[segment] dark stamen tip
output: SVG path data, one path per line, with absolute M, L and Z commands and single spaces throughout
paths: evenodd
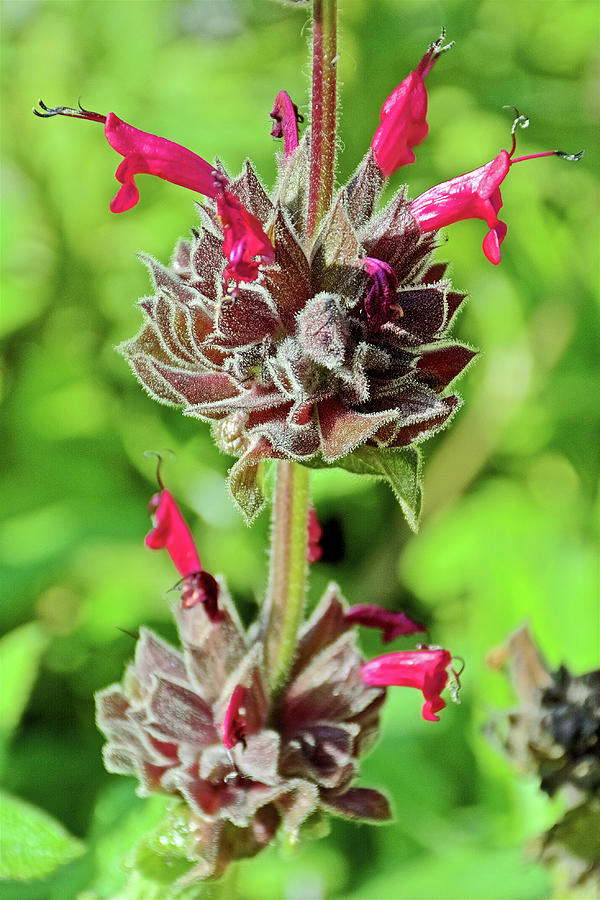
M 582 149 L 578 152 L 573 154 L 568 154 L 565 152 L 559 150 L 555 151 L 555 155 L 564 160 L 569 161 L 579 161 L 583 156 L 586 151 Z
M 34 106 L 32 109 L 33 113 L 39 117 L 46 118 L 61 114 L 66 107 L 49 108 L 40 97 L 37 102 L 42 111 Z
M 444 45 L 444 41 L 446 36 L 446 30 L 443 26 L 440 35 L 438 39 L 430 45 L 429 50 L 432 54 L 436 57 L 450 49 L 454 45 L 454 41 L 449 42 L 448 44 Z

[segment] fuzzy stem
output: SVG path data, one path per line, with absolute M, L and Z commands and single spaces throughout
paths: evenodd
M 278 694 L 285 685 L 295 652 L 298 629 L 302 619 L 306 589 L 307 563 L 307 525 L 309 501 L 309 469 L 293 462 L 279 461 L 277 465 L 276 485 L 272 517 L 270 572 L 268 596 L 268 619 L 266 637 L 265 659 L 269 675 L 270 688 L 273 694 Z
M 330 205 L 333 191 L 335 162 L 337 81 L 337 0 L 313 0 L 313 55 L 311 113 L 310 174 L 307 229 L 309 239 L 313 238 L 319 221 Z

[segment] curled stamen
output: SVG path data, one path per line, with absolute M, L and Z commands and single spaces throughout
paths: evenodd
M 512 146 L 508 155 L 510 159 L 516 150 L 516 132 L 518 128 L 526 128 L 529 126 L 530 122 L 529 118 L 525 115 L 521 115 L 515 105 L 503 105 L 503 109 L 509 109 L 513 111 L 515 115 L 511 128 Z
M 462 674 L 465 668 L 466 664 L 464 659 L 460 656 L 452 656 L 452 662 L 457 661 L 461 664 L 461 668 L 458 672 L 453 668 L 452 670 L 456 678 L 459 678 Z
M 163 462 L 164 454 L 166 453 L 175 458 L 175 452 L 167 448 L 165 451 L 159 452 L 151 450 L 146 450 L 143 454 L 145 458 L 156 457 L 157 461 L 156 474 L 156 479 L 161 491 L 166 489 L 162 477 L 161 469 Z
M 448 677 L 448 688 L 450 692 L 451 698 L 454 703 L 460 704 L 459 692 L 461 687 L 459 679 L 459 675 L 451 666 L 447 669 Z
M 79 101 L 77 109 L 64 106 L 52 108 L 48 107 L 40 97 L 38 104 L 42 111 L 33 106 L 32 111 L 37 117 L 47 118 L 59 115 L 78 118 L 97 122 L 103 125 L 106 121 L 106 116 L 83 108 Z

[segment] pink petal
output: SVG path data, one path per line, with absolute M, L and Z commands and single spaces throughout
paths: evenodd
M 114 113 L 110 113 L 106 119 L 105 134 L 110 145 L 123 156 L 124 160 L 117 169 L 116 177 L 123 185 L 111 204 L 111 211 L 116 212 L 123 212 L 135 205 L 140 198 L 133 177 L 138 174 L 150 174 L 208 196 L 215 197 L 217 190 L 214 177 L 214 166 L 181 145 L 155 135 L 147 133 L 135 128 L 117 117 Z
M 271 132 L 271 136 L 284 139 L 284 151 L 286 160 L 298 146 L 298 121 L 302 120 L 299 116 L 297 107 L 292 101 L 288 93 L 282 90 L 276 96 L 273 109 L 269 116 L 275 120 Z
M 451 656 L 448 651 L 440 649 L 425 649 L 421 650 L 384 654 L 362 665 L 361 673 L 363 681 L 369 686 L 403 686 L 416 687 L 422 691 L 425 701 L 422 712 L 424 718 L 433 721 L 439 720 L 435 713 L 446 705 L 439 695 L 446 685 L 448 678 L 447 670 L 451 663 Z
M 411 211 L 423 232 L 439 229 L 458 221 L 471 218 L 480 218 L 486 221 L 491 228 L 497 223 L 497 210 L 501 205 L 499 186 L 509 171 L 510 161 L 506 151 L 502 150 L 494 160 L 475 170 L 435 186 L 424 193 L 411 203 Z
M 381 112 L 381 123 L 376 131 L 371 143 L 378 164 L 384 174 L 389 176 L 400 167 L 415 162 L 415 155 L 412 149 L 424 140 L 428 132 L 428 125 L 426 120 L 428 99 L 424 79 L 433 66 L 440 53 L 446 48 L 442 47 L 444 35 L 444 31 L 439 40 L 430 46 L 415 70 L 390 94 L 383 105 Z
M 151 499 L 151 507 L 154 511 L 155 526 L 146 537 L 146 545 L 152 549 L 159 549 L 166 548 L 180 575 L 185 577 L 202 569 L 192 535 L 181 514 L 171 494 L 165 489 Z
M 372 604 L 363 604 L 351 607 L 345 614 L 344 618 L 349 623 L 368 627 L 381 629 L 383 633 L 382 638 L 384 643 L 388 643 L 398 637 L 426 631 L 425 626 L 415 622 L 402 612 L 395 612 Z
M 258 276 L 260 263 L 271 263 L 274 259 L 274 249 L 272 243 L 264 232 L 261 223 L 257 217 L 250 213 L 234 195 L 221 187 L 217 197 L 217 208 L 224 232 L 223 252 L 230 262 L 223 275 L 226 282 L 230 279 L 237 281 L 254 281 Z
M 398 284 L 397 278 L 390 265 L 376 258 L 365 257 L 360 261 L 369 278 L 369 283 L 363 305 L 364 310 L 368 323 L 375 332 L 387 321 L 391 304 L 395 298 Z
M 225 714 L 224 721 L 218 726 L 222 733 L 223 737 L 223 743 L 226 749 L 230 749 L 236 744 L 241 741 L 245 743 L 246 723 L 243 716 L 245 712 L 244 706 L 246 695 L 246 688 L 242 685 L 238 684 L 235 688 Z
M 485 237 L 482 244 L 484 253 L 489 261 L 496 265 L 500 264 L 501 258 L 501 253 L 500 246 L 507 232 L 507 225 L 498 219 L 496 226 L 489 231 Z

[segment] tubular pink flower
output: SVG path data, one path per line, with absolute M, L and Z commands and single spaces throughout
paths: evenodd
M 390 653 L 375 658 L 363 665 L 361 671 L 363 682 L 371 686 L 408 686 L 415 687 L 422 691 L 425 701 L 422 711 L 423 718 L 430 721 L 439 721 L 436 713 L 447 705 L 440 695 L 448 680 L 448 668 L 451 663 L 451 655 L 447 650 L 437 649 L 424 649 L 412 651 Z
M 224 232 L 223 252 L 230 261 L 223 274 L 226 285 L 229 280 L 239 281 L 253 281 L 257 279 L 260 263 L 271 263 L 274 259 L 274 247 L 264 231 L 258 218 L 249 212 L 235 196 L 223 188 L 221 181 L 216 179 L 217 188 L 216 199 L 218 212 Z
M 387 320 L 390 307 L 395 297 L 398 285 L 397 277 L 389 264 L 378 259 L 365 256 L 362 260 L 362 266 L 369 277 L 369 281 L 363 306 L 368 323 L 374 331 L 378 331 Z
M 496 158 L 475 170 L 435 186 L 424 193 L 411 203 L 411 211 L 422 232 L 433 231 L 464 219 L 479 218 L 486 221 L 490 229 L 483 242 L 484 255 L 494 264 L 499 264 L 501 256 L 500 246 L 507 232 L 507 225 L 498 219 L 498 212 L 503 205 L 499 186 L 507 175 L 513 161 L 506 150 L 501 150 Z
M 217 604 L 219 587 L 217 582 L 210 573 L 203 571 L 192 535 L 178 507 L 169 491 L 163 489 L 151 498 L 150 507 L 154 514 L 154 527 L 146 537 L 145 544 L 152 549 L 166 549 L 183 580 L 182 593 L 182 608 L 190 608 L 201 602 L 204 606 L 207 614 L 212 622 L 220 621 L 222 617 Z
M 452 45 L 442 46 L 445 35 L 444 30 L 439 39 L 430 46 L 417 67 L 387 98 L 381 110 L 381 123 L 376 131 L 371 143 L 378 164 L 383 173 L 388 177 L 401 166 L 415 162 L 415 154 L 411 148 L 421 143 L 428 134 L 428 126 L 426 119 L 428 102 L 424 79 L 432 68 L 440 54 Z
M 152 549 L 161 549 L 166 548 L 175 566 L 182 577 L 201 571 L 202 567 L 191 533 L 178 507 L 169 491 L 163 489 L 152 497 L 150 503 L 150 508 L 154 515 L 154 526 L 147 536 L 145 541 L 147 546 Z
M 247 724 L 243 717 L 245 712 L 244 707 L 246 695 L 246 688 L 242 685 L 238 684 L 235 688 L 225 714 L 224 721 L 218 725 L 223 737 L 223 744 L 227 750 L 232 749 L 237 743 L 242 742 L 245 746 Z
M 297 106 L 292 101 L 289 95 L 286 91 L 281 90 L 277 95 L 274 102 L 274 106 L 270 116 L 274 121 L 273 127 L 270 133 L 274 138 L 284 138 L 284 152 L 286 159 L 288 158 L 298 145 L 298 122 L 303 120 L 299 114 Z
M 216 193 L 214 178 L 214 166 L 181 145 L 161 137 L 141 131 L 118 118 L 113 112 L 106 117 L 105 126 L 105 135 L 108 143 L 125 158 L 116 170 L 116 178 L 123 185 L 110 204 L 111 212 L 118 213 L 126 211 L 136 205 L 139 199 L 139 193 L 133 177 L 139 174 L 149 174 L 213 198 Z
M 395 612 L 376 605 L 366 604 L 352 606 L 344 615 L 346 621 L 352 624 L 373 628 L 378 628 L 382 630 L 382 639 L 384 643 L 388 643 L 398 637 L 426 631 L 426 627 L 413 621 L 403 612 Z

